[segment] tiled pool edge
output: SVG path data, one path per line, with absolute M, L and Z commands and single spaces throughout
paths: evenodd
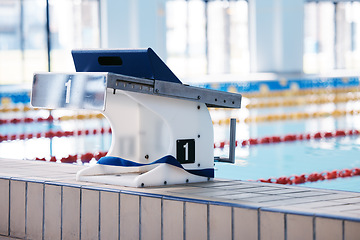
M 26 179 L 26 178 L 0 177 L 0 235 L 22 238 L 43 239 L 86 239 L 90 238 L 105 239 L 113 239 L 133 237 L 144 239 L 185 239 L 209 239 L 237 239 L 292 239 L 299 235 L 304 239 L 313 239 L 331 236 L 337 239 L 356 239 L 360 233 L 360 218 L 353 218 L 317 213 L 302 212 L 283 209 L 210 200 L 206 200 L 159 194 L 143 191 L 124 190 L 113 188 L 102 188 L 86 185 Z M 33 207 L 40 208 L 41 215 Z

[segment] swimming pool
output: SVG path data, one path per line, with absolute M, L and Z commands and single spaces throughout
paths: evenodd
M 339 170 L 360 168 L 360 139 L 357 131 L 360 127 L 358 88 L 352 90 L 344 88 L 328 87 L 311 89 L 304 87 L 304 91 L 294 92 L 285 92 L 292 87 L 284 90 L 271 92 L 267 85 L 265 94 L 257 92 L 258 96 L 244 99 L 243 109 L 238 112 L 230 111 L 211 111 L 214 120 L 215 142 L 222 142 L 229 137 L 226 133 L 226 118 L 233 117 L 239 119 L 236 138 L 239 145 L 236 150 L 236 162 L 233 166 L 225 163 L 216 163 L 216 177 L 229 179 L 264 180 L 270 179 L 274 182 L 281 177 L 293 178 L 303 174 L 322 173 L 323 177 L 328 172 L 337 171 L 339 176 Z M 329 180 L 304 183 L 300 185 L 312 187 L 352 191 L 360 192 L 360 176 L 346 177 Z M 228 153 L 228 149 L 219 147 L 222 144 L 214 144 L 219 148 L 215 149 L 215 154 L 225 157 Z M 284 138 L 288 137 L 289 141 L 285 142 L 271 143 L 273 137 Z M 231 89 L 231 85 L 225 86 Z M 261 140 L 265 144 L 260 144 Z M 220 85 L 218 88 L 225 87 Z M 292 135 L 295 139 L 291 139 Z
M 359 150 L 359 140 L 357 136 L 347 137 L 339 137 L 330 139 L 312 140 L 278 143 L 254 146 L 243 147 L 236 149 L 236 161 L 234 165 L 223 163 L 215 163 L 216 168 L 215 176 L 219 178 L 234 179 L 253 180 L 273 178 L 311 173 L 347 169 L 351 169 L 360 165 Z M 334 180 L 329 180 L 314 182 L 307 182 L 301 185 L 330 189 L 354 191 L 360 192 L 360 176 L 348 178 L 338 178 Z
M 259 82 L 246 85 L 217 84 L 220 90 L 245 91 L 242 110 L 210 110 L 214 122 L 215 146 L 215 156 L 228 156 L 228 147 L 221 144 L 229 138 L 228 119 L 232 117 L 237 119 L 237 135 L 236 164 L 220 163 L 215 163 L 215 177 L 220 178 L 245 180 L 274 179 L 284 176 L 289 177 L 296 175 L 316 173 L 360 167 L 360 137 L 356 134 L 344 136 L 314 138 L 315 134 L 334 133 L 340 130 L 348 131 L 360 129 L 360 112 L 358 79 L 354 78 L 343 79 L 295 81 Z M 104 118 L 93 112 L 75 111 L 59 111 L 35 110 L 27 109 L 28 99 L 24 96 L 22 102 L 16 102 L 12 100 L 13 105 L 2 106 L 1 118 L 0 131 L 1 138 L 0 145 L 0 157 L 23 159 L 43 159 L 50 160 L 52 155 L 56 161 L 67 161 L 71 162 L 75 159 L 77 163 L 93 161 L 109 149 L 111 142 L 111 134 L 108 124 Z M 360 192 L 360 176 L 345 178 L 303 183 L 304 186 Z M 262 139 L 275 136 L 283 137 L 294 135 L 303 135 L 303 140 L 274 143 L 250 145 L 248 139 Z M 312 135 L 311 139 L 305 139 L 307 134 Z M 11 94 L 5 96 L 11 100 Z

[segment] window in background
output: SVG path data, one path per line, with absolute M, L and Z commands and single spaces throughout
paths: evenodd
M 208 73 L 246 73 L 250 71 L 249 60 L 248 31 L 248 3 L 245 1 L 210 1 L 208 4 L 208 30 L 209 48 L 208 52 L 209 58 L 208 67 Z
M 50 0 L 0 0 L 0 84 L 17 84 L 30 82 L 34 72 L 43 72 L 49 69 L 48 62 L 52 71 L 73 71 L 74 69 L 70 51 L 74 48 L 94 48 L 100 46 L 100 31 L 99 0 L 64 0 L 60 1 Z M 49 18 L 47 18 L 47 6 L 49 10 Z M 50 44 L 48 45 L 48 36 L 50 40 Z M 47 23 L 49 23 L 49 29 L 47 29 Z M 48 53 L 50 57 L 48 60 Z
M 347 1 L 340 2 L 326 1 L 319 2 L 309 1 L 305 5 L 305 13 L 304 70 L 305 73 L 319 73 L 328 72 L 335 69 L 340 69 L 351 70 L 360 69 L 360 51 L 359 47 L 360 39 L 360 10 L 360 3 Z
M 166 5 L 167 33 L 167 46 L 168 54 L 167 63 L 177 76 L 183 77 L 204 74 L 240 73 L 249 72 L 248 23 L 248 5 L 246 1 L 240 0 L 236 1 L 208 0 L 169 0 Z
M 338 23 L 337 32 L 337 43 L 338 43 L 336 51 L 337 51 L 337 68 L 355 69 L 360 70 L 360 13 L 360 2 L 350 2 L 346 3 L 337 3 L 338 8 L 337 13 L 338 11 L 337 25 Z
M 42 72 L 47 71 L 48 67 L 47 66 L 48 60 L 47 62 L 46 23 L 46 1 L 40 0 L 24 0 L 19 2 L 23 9 L 23 18 L 20 18 L 20 23 L 23 28 L 23 33 L 20 40 L 24 46 L 17 50 L 22 52 L 23 58 L 21 62 L 19 62 L 23 67 L 23 74 L 20 82 L 27 82 L 32 79 L 34 72 Z
M 71 54 L 71 50 L 77 48 L 96 48 L 100 47 L 100 21 L 99 0 L 62 0 L 60 1 L 54 0 L 49 1 L 50 7 L 50 25 L 51 41 L 50 45 L 51 49 L 51 71 L 75 71 Z
M 328 71 L 334 69 L 335 64 L 334 59 L 334 7 L 333 3 L 327 2 L 323 2 L 319 3 L 309 3 L 305 4 L 305 16 L 304 39 L 304 73 L 312 73 L 323 72 Z
M 0 84 L 17 83 L 22 83 L 28 72 L 30 67 L 36 70 L 46 70 L 46 47 L 44 27 L 45 27 L 45 8 L 43 2 L 35 0 L 31 1 L 1 0 L 0 3 Z M 31 72 L 30 77 L 31 79 L 32 74 Z
M 166 8 L 167 33 L 166 37 L 167 45 L 167 63 L 177 76 L 181 77 L 193 74 L 205 74 L 207 70 L 206 51 L 206 30 L 205 7 L 205 3 L 202 1 L 192 0 L 190 1 L 178 0 L 167 1 Z

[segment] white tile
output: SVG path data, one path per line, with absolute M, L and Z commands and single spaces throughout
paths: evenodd
M 279 240 L 283 240 L 285 237 L 284 213 L 261 211 L 260 212 L 260 236 L 262 240 L 273 239 Z
M 54 240 L 61 239 L 61 186 L 45 184 L 44 208 L 44 239 Z
M 316 239 L 320 239 L 333 240 L 342 239 L 342 220 L 333 219 L 318 217 L 316 217 L 315 222 L 315 227 Z
M 189 202 L 185 202 L 185 238 L 188 239 L 199 239 L 197 240 L 203 239 L 207 239 L 207 205 L 205 204 L 201 204 Z
M 143 197 L 140 198 L 141 204 L 141 238 L 142 240 L 161 239 L 161 198 Z
M 231 207 L 225 206 L 213 205 L 209 205 L 209 234 L 210 239 L 215 239 L 213 240 L 220 239 L 224 240 L 228 239 L 232 239 L 232 214 Z
M 236 208 L 234 208 L 234 221 L 234 239 L 237 240 L 243 239 L 250 240 L 257 240 L 258 238 L 258 210 L 254 209 Z
M 27 199 L 26 230 L 26 237 L 29 239 L 42 239 L 43 227 L 43 198 L 44 184 L 39 183 L 27 182 Z
M 120 194 L 120 239 L 139 239 L 139 196 L 135 195 L 127 194 Z
M 118 239 L 119 237 L 119 193 L 102 191 L 100 193 L 100 239 L 105 239 L 107 240 Z
M 16 237 L 19 238 L 25 238 L 25 202 L 26 186 L 26 182 L 21 181 L 17 181 L 11 180 L 10 187 L 10 222 L 10 236 Z
M 299 239 L 306 240 L 312 240 L 313 238 L 313 230 L 314 232 L 313 225 L 313 217 L 311 216 L 306 216 L 290 214 L 287 214 L 286 218 L 287 230 L 287 240 L 295 240 Z
M 82 189 L 81 210 L 81 239 L 98 239 L 99 237 L 99 191 L 94 190 Z
M 0 179 L 0 226 L 0 235 L 5 235 L 6 237 L 9 233 L 9 186 L 9 180 L 4 179 Z
M 360 238 L 360 222 L 346 221 L 344 223 L 344 228 L 345 232 L 344 239 L 349 240 L 359 240 Z
M 184 204 L 182 201 L 164 200 L 163 201 L 163 240 L 182 240 L 184 239 L 183 234 L 184 230 L 183 221 L 184 223 L 183 208 Z
M 80 235 L 80 193 L 81 189 L 74 187 L 67 187 L 63 186 L 63 192 L 62 215 L 62 239 L 79 239 Z

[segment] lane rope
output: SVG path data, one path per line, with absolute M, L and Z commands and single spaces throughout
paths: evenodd
M 37 157 L 32 160 L 39 161 L 57 162 L 66 163 L 77 163 L 78 159 L 79 160 L 83 163 L 87 163 L 94 159 L 97 161 L 101 158 L 106 156 L 107 154 L 107 152 L 99 151 L 100 152 L 92 153 L 79 154 L 71 155 L 66 156 L 68 157 L 56 158 L 55 156 L 51 156 L 50 159 L 46 159 L 45 157 L 41 158 Z
M 304 98 L 304 97 L 292 99 L 284 99 L 260 101 L 253 101 L 246 105 L 245 108 L 250 109 L 264 108 L 287 107 L 316 104 L 317 105 L 318 105 L 330 103 L 343 103 L 351 101 L 358 101 L 360 100 L 360 96 L 349 96 L 348 94 L 345 94 L 341 95 L 337 95 L 333 96 L 329 95 L 324 96 Z
M 351 177 L 360 176 L 360 168 L 355 167 L 357 168 L 347 169 L 328 171 L 326 171 L 319 173 L 316 172 L 308 174 L 294 175 L 287 177 L 272 178 L 266 179 L 261 179 L 255 180 L 258 182 L 269 183 L 284 184 L 290 184 L 288 185 L 297 184 L 302 184 L 308 182 L 314 182 L 328 180 L 332 180 L 338 178 L 344 178 Z
M 27 140 L 37 138 L 52 138 L 57 137 L 59 138 L 64 137 L 68 137 L 86 135 L 93 135 L 109 133 L 111 134 L 112 132 L 111 128 L 102 128 L 100 129 L 95 129 L 89 130 L 89 129 L 73 131 L 59 131 L 61 130 L 55 131 L 49 130 L 49 131 L 41 133 L 41 132 L 37 133 L 19 134 L 9 134 L 1 135 L 0 133 L 0 143 L 3 141 L 25 140 Z
M 41 109 L 37 108 L 33 108 L 27 105 L 26 105 L 22 107 L 4 107 L 0 108 L 0 113 L 16 112 L 20 112 L 37 111 Z
M 335 110 L 331 112 L 315 112 L 311 113 L 303 112 L 296 112 L 279 114 L 275 114 L 261 115 L 253 117 L 248 117 L 243 120 L 236 118 L 236 122 L 238 123 L 242 121 L 246 123 L 272 122 L 275 121 L 296 120 L 316 118 L 330 117 L 330 116 L 335 118 L 344 116 L 349 115 L 358 115 L 360 114 L 360 110 Z M 222 125 L 229 125 L 230 123 L 230 118 L 227 118 L 223 119 L 212 121 L 213 124 Z
M 83 114 L 73 115 L 63 116 L 56 118 L 55 118 L 51 115 L 45 118 L 41 117 L 35 118 L 28 117 L 22 118 L 20 118 L 0 119 L 0 125 L 5 124 L 13 124 L 28 123 L 39 122 L 37 123 L 44 122 L 62 121 L 77 120 L 96 119 L 101 119 L 105 118 L 103 114 L 99 113 L 97 114 Z
M 245 140 L 240 141 L 236 141 L 235 144 L 237 146 L 241 145 L 242 147 L 249 146 L 265 144 L 269 144 L 285 142 L 301 141 L 305 140 L 318 139 L 318 140 L 323 139 L 337 137 L 351 136 L 355 135 L 359 135 L 360 133 L 358 130 L 337 130 L 333 132 L 328 131 L 326 132 L 321 132 L 302 134 L 289 134 L 282 136 L 267 136 L 259 138 L 252 138 Z M 223 142 L 214 143 L 214 148 L 224 148 L 224 147 L 229 145 L 229 141 L 221 141 Z
M 250 98 L 266 98 L 279 97 L 300 96 L 316 95 L 327 94 L 349 93 L 351 93 L 360 92 L 360 87 L 344 87 L 342 88 L 323 88 L 313 89 L 315 88 L 307 89 L 294 89 L 288 90 L 270 91 L 258 92 L 250 93 L 244 92 L 241 94 L 245 97 Z
M 330 131 L 302 134 L 289 134 L 282 136 L 267 136 L 259 138 L 252 138 L 245 140 L 240 141 L 236 139 L 235 145 L 238 146 L 241 144 L 241 146 L 250 146 L 255 145 L 275 143 L 296 141 L 327 138 L 347 136 L 358 135 L 360 134 L 358 130 L 337 130 L 334 132 L 328 132 Z M 0 142 L 5 141 L 23 140 L 27 140 L 36 138 L 73 137 L 71 136 L 92 135 L 103 134 L 107 133 L 111 134 L 112 132 L 111 128 L 102 128 L 100 129 L 87 129 L 71 131 L 56 131 L 50 130 L 46 132 L 33 133 L 21 134 L 10 134 L 0 135 Z M 214 143 L 214 148 L 223 148 L 229 145 L 229 141 L 223 141 Z

